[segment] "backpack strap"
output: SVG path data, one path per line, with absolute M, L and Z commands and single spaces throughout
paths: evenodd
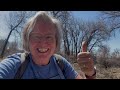
M 28 53 L 22 53 L 21 56 L 21 64 L 16 73 L 14 79 L 21 79 L 26 69 L 29 62 L 29 57 Z
M 63 60 L 62 56 L 58 55 L 59 54 L 54 54 L 54 55 L 56 59 L 56 61 L 62 72 L 63 72 L 64 66 Z

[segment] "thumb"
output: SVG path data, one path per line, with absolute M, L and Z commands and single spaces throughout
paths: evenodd
M 87 52 L 87 43 L 88 42 L 84 41 L 82 43 L 82 52 Z

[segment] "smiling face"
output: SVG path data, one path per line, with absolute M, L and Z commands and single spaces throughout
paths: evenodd
M 34 63 L 38 64 L 39 65 L 45 65 L 49 63 L 49 60 L 51 56 L 55 53 L 56 47 L 56 41 L 55 34 L 56 36 L 55 26 L 53 24 L 47 23 L 37 22 L 34 27 L 31 33 L 30 32 L 29 43 L 29 48 L 32 55 L 32 56 Z

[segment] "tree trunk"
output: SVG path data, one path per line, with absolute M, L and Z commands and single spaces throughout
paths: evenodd
M 12 29 L 9 33 L 9 34 L 6 40 L 1 53 L 0 57 L 3 58 L 6 47 L 10 36 L 13 30 Z

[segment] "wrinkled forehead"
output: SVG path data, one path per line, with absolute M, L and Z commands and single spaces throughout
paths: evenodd
M 49 22 L 36 22 L 36 24 L 35 24 L 31 33 L 35 33 L 46 34 L 55 34 L 56 33 L 56 29 L 54 24 Z

